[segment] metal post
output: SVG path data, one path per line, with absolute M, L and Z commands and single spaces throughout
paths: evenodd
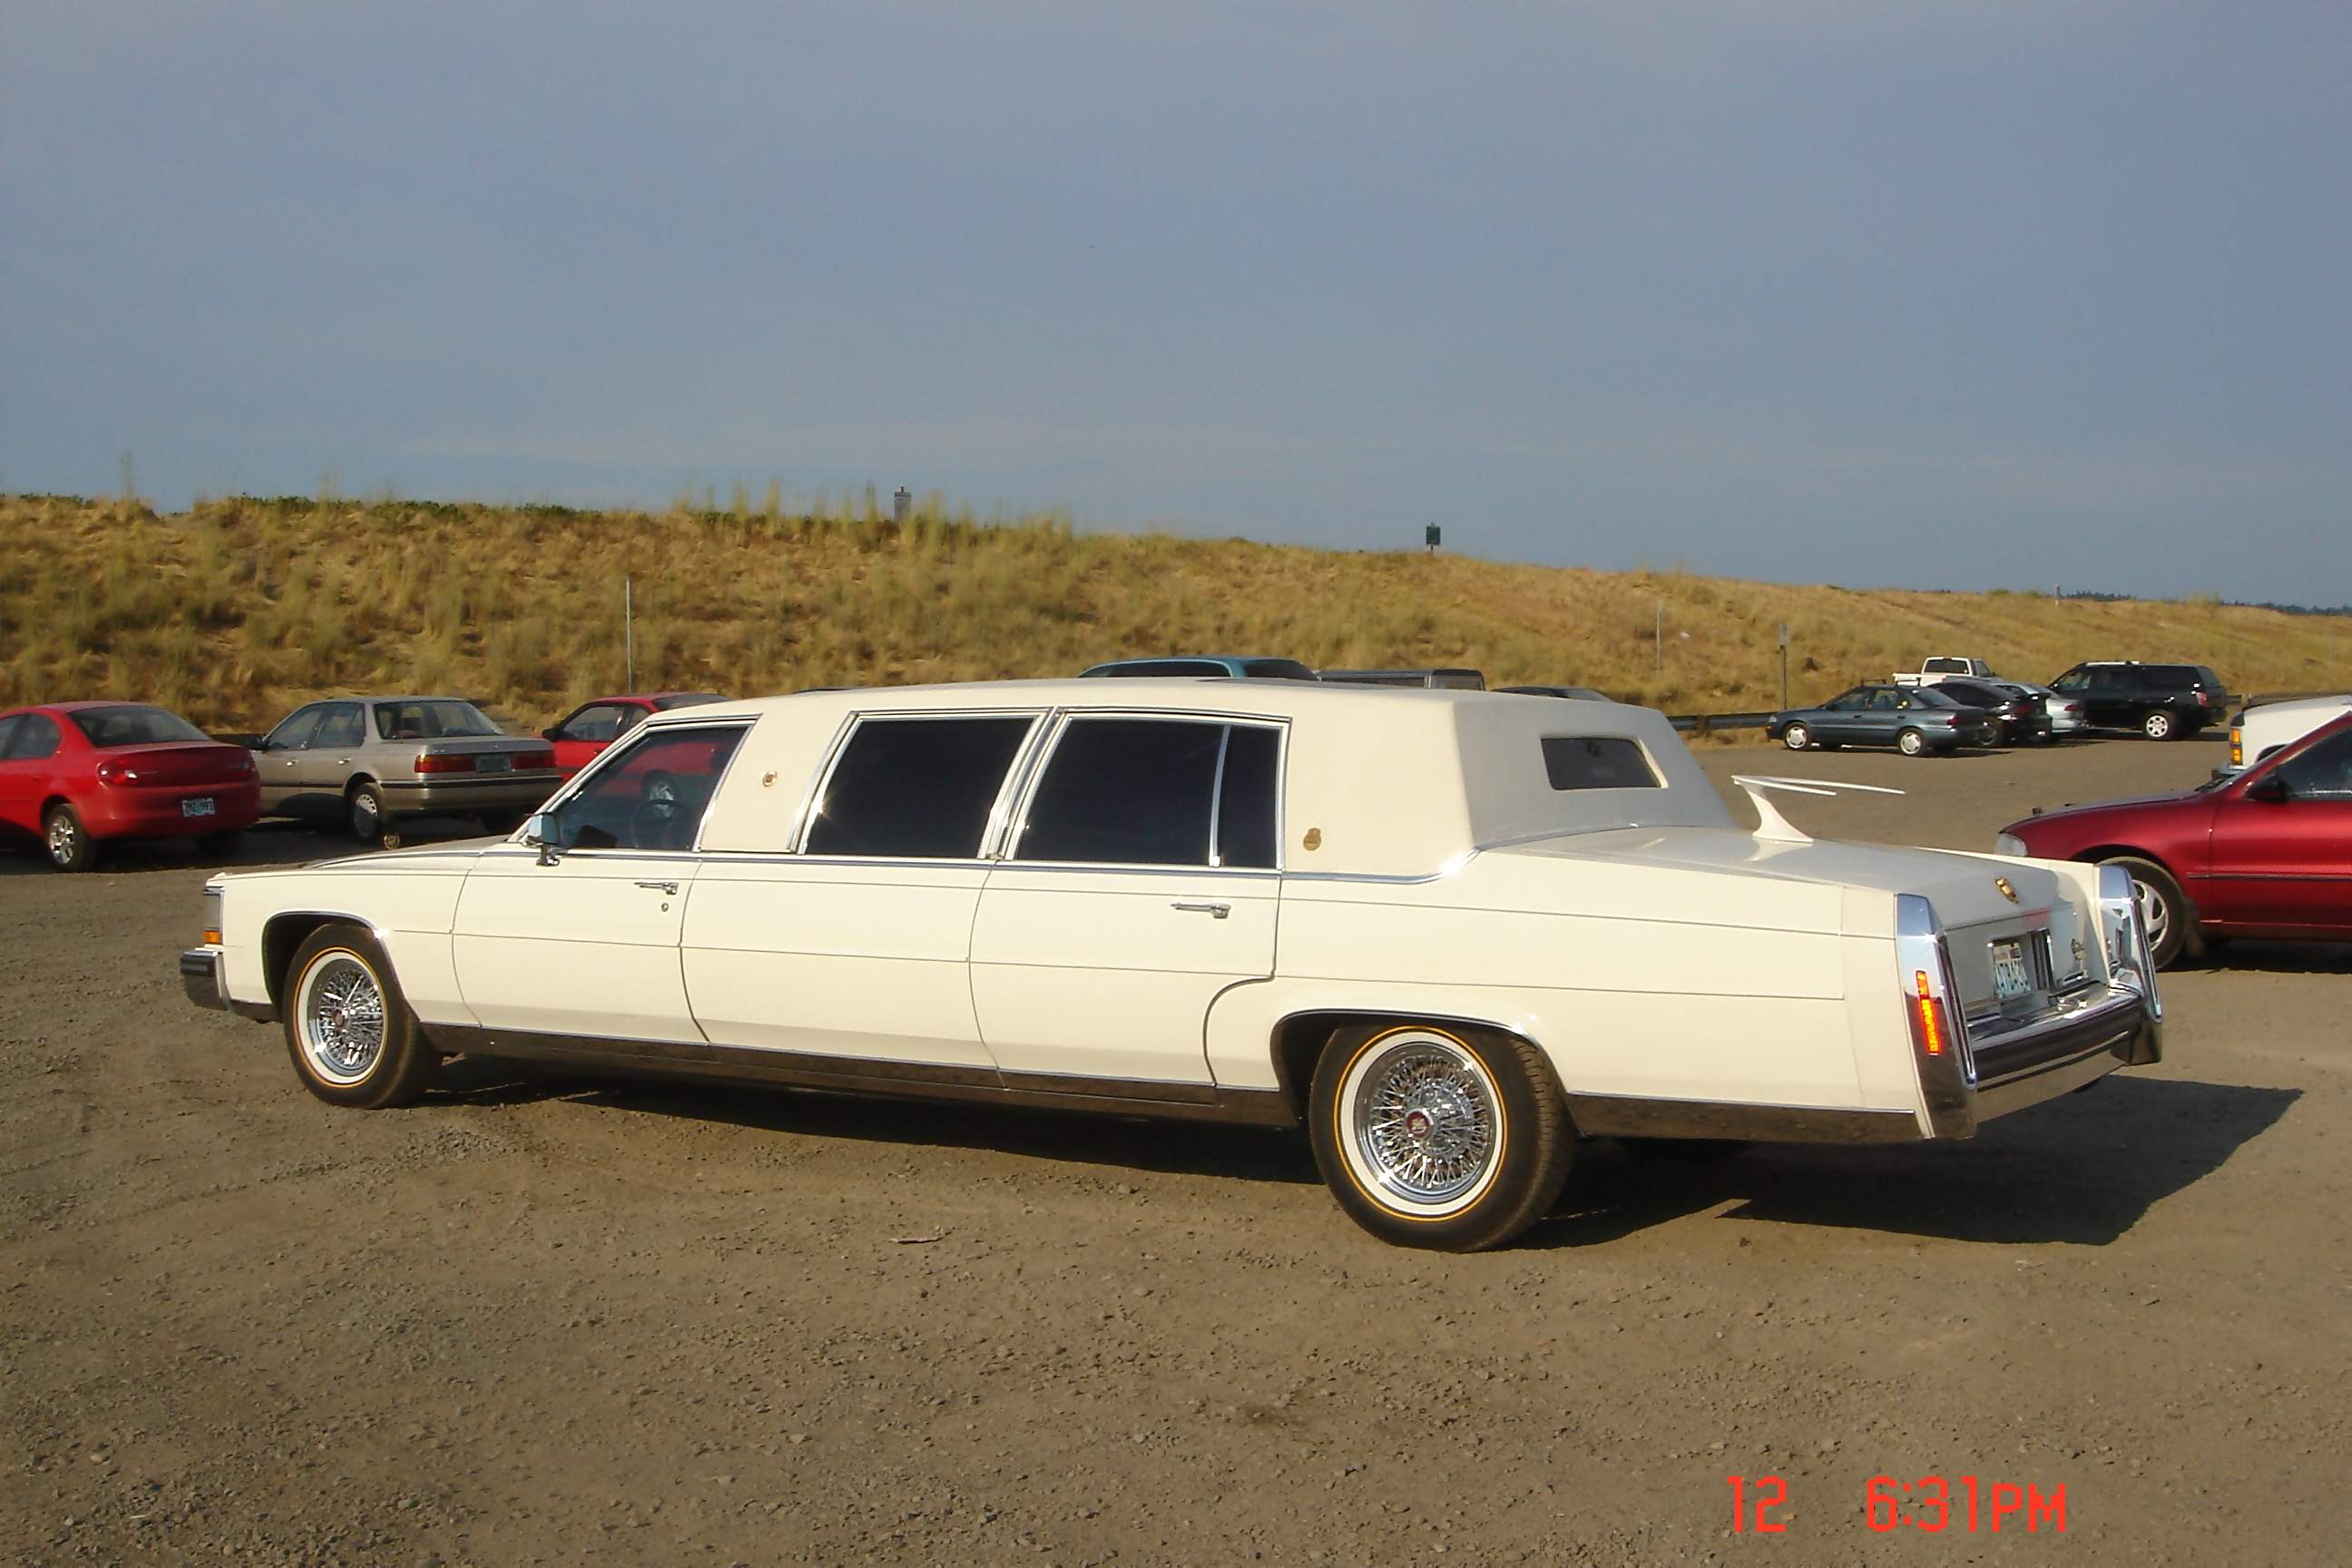
M 625 668 L 625 689 L 633 692 L 636 689 L 635 675 L 634 645 L 633 577 L 625 574 L 624 591 Z
M 902 530 L 906 527 L 909 517 L 912 495 L 908 488 L 902 485 L 895 489 L 893 497 L 893 512 L 894 523 Z
M 1663 673 L 1663 601 L 1661 597 L 1654 602 L 1654 646 L 1655 656 L 1655 668 L 1658 673 Z
M 1790 626 L 1783 622 L 1779 626 L 1779 645 L 1780 669 L 1780 707 L 1784 711 L 1790 706 L 1789 683 L 1789 655 L 1790 641 Z

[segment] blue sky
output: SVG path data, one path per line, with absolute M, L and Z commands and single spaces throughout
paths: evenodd
M 2340 603 L 2352 599 L 2352 5 L 1648 0 L 1643 5 L 1121 4 L 144 4 L 11 0 L 0 37 L 0 488 L 111 491 L 126 449 L 149 496 L 315 489 L 664 503 L 684 485 L 940 490 L 985 507 L 1068 506 L 1082 522 L 1359 547 L 1412 546 L 1432 519 L 1461 550 L 1498 558 L 1867 584 L 2066 586 Z

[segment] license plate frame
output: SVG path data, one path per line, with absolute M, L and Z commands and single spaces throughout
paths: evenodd
M 2004 1005 L 2029 998 L 2036 987 L 2034 970 L 2028 956 L 2025 938 L 1994 939 L 1988 944 L 1993 973 L 1996 999 Z
M 215 797 L 184 797 L 179 804 L 182 816 L 187 819 L 196 819 L 215 816 L 217 813 Z
M 483 773 L 511 773 L 514 768 L 514 758 L 510 753 L 491 752 L 478 755 L 476 761 L 476 772 Z

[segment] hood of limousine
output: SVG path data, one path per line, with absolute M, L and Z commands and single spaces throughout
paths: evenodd
M 1765 841 L 1736 828 L 1631 828 L 1550 839 L 1511 847 L 1496 852 L 1564 859 L 1627 862 L 1818 886 L 1927 895 L 1947 927 L 1970 925 L 2055 906 L 2063 896 L 2057 874 L 2022 862 L 1935 850 L 1820 840 L 1794 844 Z M 2000 889 L 2005 880 L 2015 900 Z
M 450 840 L 386 851 L 362 850 L 348 855 L 330 857 L 306 863 L 304 868 L 364 869 L 376 868 L 399 868 L 423 861 L 438 862 L 457 858 L 469 858 L 508 841 L 505 836 L 487 836 L 472 838 Z

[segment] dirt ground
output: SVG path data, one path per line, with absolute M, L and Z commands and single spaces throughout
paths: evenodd
M 374 1114 L 333 1110 L 296 1087 L 277 1030 L 188 1007 L 174 977 L 206 871 L 164 851 L 78 879 L 0 862 L 0 1553 L 23 1563 L 561 1563 L 1405 1562 L 2316 1563 L 2352 1536 L 2347 1462 L 2351 949 L 2247 948 L 2167 980 L 2168 1060 L 1997 1123 L 1969 1145 L 1869 1151 L 1588 1145 L 1562 1210 L 1513 1251 L 1462 1258 L 1384 1248 L 1350 1226 L 1321 1189 L 1299 1137 L 718 1089 L 601 1084 L 459 1064 L 423 1107 Z M 1790 816 L 1822 834 L 1976 847 L 2026 808 L 2196 781 L 2220 755 L 2210 740 L 2158 746 L 2127 740 L 1942 761 L 1711 748 L 1706 765 L 1899 784 L 1904 799 L 1792 800 Z M 1872 1532 L 1864 1486 L 1879 1473 L 1983 1489 L 1976 1531 Z M 1781 1479 L 1780 1533 L 1733 1532 L 1731 1475 Z M 2064 1531 L 1990 1516 L 1995 1483 L 2064 1489 Z M 254 863 L 326 853 L 316 836 L 257 834 Z

